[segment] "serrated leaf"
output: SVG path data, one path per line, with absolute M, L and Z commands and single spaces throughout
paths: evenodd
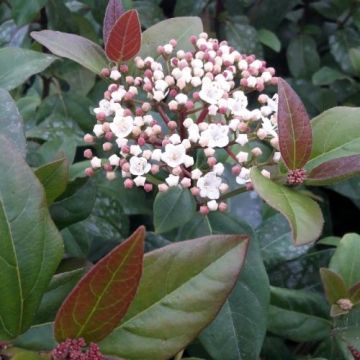
M 58 341 L 62 341 L 68 338 L 76 338 L 83 337 L 87 342 L 101 340 L 115 328 L 126 313 L 136 293 L 142 272 L 143 266 L 144 243 L 145 231 L 144 227 L 140 227 L 126 240 L 99 261 L 79 282 L 63 303 L 57 314 L 54 326 L 55 336 Z
M 144 274 L 136 297 L 121 325 L 117 328 L 99 344 L 105 354 L 120 356 L 130 360 L 150 358 L 161 360 L 169 359 L 186 346 L 215 316 L 221 307 L 235 283 L 246 254 L 247 242 L 244 237 L 233 235 L 219 235 L 206 237 L 173 244 L 149 253 L 145 255 L 144 264 Z
M 0 49 L 0 65 L 1 69 L 0 78 L 0 87 L 1 87 L 7 90 L 11 90 L 22 84 L 24 82 L 31 76 L 44 70 L 58 58 L 51 55 L 26 49 L 11 47 L 8 47 Z
M 360 108 L 344 107 L 335 107 L 324 112 L 312 120 L 313 145 L 312 149 L 311 158 L 305 167 L 308 172 L 319 165 L 330 160 L 342 157 L 356 155 L 360 154 L 360 121 L 359 123 L 360 112 Z
M 36 177 L 20 155 L 14 150 L 8 151 L 15 146 L 4 137 L 0 136 L 0 153 L 7 155 L 0 157 L 0 165 L 3 170 L 0 175 L 0 231 L 1 235 L 0 250 L 0 259 L 1 263 L 0 274 L 0 282 L 2 286 L 2 294 L 0 300 L 0 338 L 4 340 L 14 338 L 29 328 L 44 292 L 63 254 L 63 248 L 61 238 L 49 215 L 46 205 L 44 192 Z
M 138 53 L 141 47 L 141 26 L 137 10 L 129 10 L 119 17 L 111 29 L 105 46 L 106 56 L 113 61 L 117 62 L 130 60 L 132 58 Z
M 40 167 L 35 170 L 35 174 L 43 185 L 46 195 L 48 205 L 52 204 L 53 201 L 65 191 L 67 185 L 68 179 L 68 162 L 66 158 L 63 158 L 47 164 Z
M 172 187 L 167 191 L 158 193 L 155 199 L 154 206 L 154 221 L 155 231 L 158 233 L 163 233 L 181 226 L 190 220 L 196 212 L 196 206 L 195 201 L 189 190 L 176 187 Z
M 26 140 L 23 127 L 23 121 L 14 101 L 8 92 L 4 89 L 0 89 L 0 121 L 1 135 L 4 135 L 7 139 L 11 140 L 16 147 L 17 150 L 24 158 L 26 153 Z
M 287 82 L 279 77 L 278 84 L 278 93 L 279 97 L 278 108 L 278 118 L 279 144 L 282 157 L 286 165 L 290 169 L 302 169 L 310 157 L 312 146 L 312 132 L 310 124 L 310 120 L 304 105 L 299 97 Z
M 104 19 L 103 24 L 103 38 L 104 44 L 106 44 L 111 31 L 111 30 L 118 19 L 124 12 L 125 11 L 121 0 L 109 0 L 106 10 Z
M 100 46 L 81 36 L 57 31 L 46 30 L 35 32 L 31 32 L 31 37 L 49 49 L 53 53 L 56 55 L 67 58 L 74 61 L 87 68 L 98 75 L 103 68 L 108 66 L 108 61 L 103 50 Z
M 360 236 L 356 234 L 351 233 L 345 235 L 340 241 L 340 243 L 335 252 L 330 262 L 329 268 L 342 276 L 344 280 L 347 287 L 353 286 L 360 281 Z
M 330 304 L 336 304 L 337 301 L 342 298 L 348 298 L 348 292 L 345 284 L 343 279 L 340 275 L 329 269 L 325 268 L 321 268 L 320 271 L 321 278 L 327 299 Z
M 309 197 L 285 186 L 278 184 L 263 176 L 257 168 L 252 168 L 250 174 L 253 185 L 258 194 L 271 206 L 283 214 L 289 222 L 292 230 L 293 239 L 296 245 L 302 245 L 314 241 L 321 235 L 324 220 L 320 208 L 316 202 Z
M 360 155 L 353 155 L 350 156 L 333 159 L 323 163 L 316 167 L 312 169 L 308 175 L 305 183 L 308 185 L 329 185 L 339 181 L 344 180 L 360 173 Z

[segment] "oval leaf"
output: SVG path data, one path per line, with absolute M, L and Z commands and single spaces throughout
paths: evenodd
M 344 298 L 348 298 L 349 296 L 346 286 L 342 277 L 338 274 L 326 268 L 321 268 L 320 271 L 321 278 L 327 299 L 330 304 L 336 304 L 337 300 Z
M 38 42 L 43 45 L 56 55 L 70 59 L 89 69 L 94 73 L 99 74 L 103 68 L 108 66 L 108 61 L 103 50 L 100 46 L 85 38 L 77 35 L 57 31 L 47 30 L 43 30 L 38 32 L 31 32 L 31 36 Z
M 286 165 L 290 169 L 302 169 L 310 157 L 312 145 L 312 135 L 309 117 L 307 113 L 304 105 L 299 97 L 286 81 L 280 78 L 278 79 L 278 94 L 279 98 L 278 109 L 278 118 L 279 144 L 282 157 Z
M 283 214 L 287 219 L 291 227 L 294 241 L 296 245 L 302 245 L 314 241 L 321 235 L 324 220 L 320 208 L 316 202 L 309 197 L 284 186 L 278 184 L 263 176 L 257 168 L 251 168 L 251 179 L 254 187 L 258 194 L 271 206 Z
M 0 274 L 1 293 L 0 302 L 0 336 L 2 340 L 14 338 L 25 331 L 30 325 L 50 280 L 58 265 L 63 253 L 63 247 L 61 238 L 49 215 L 46 204 L 44 191 L 36 177 L 20 155 L 15 150 L 15 146 L 1 135 L 0 142 L 0 167 L 5 170 L 0 173 Z
M 122 324 L 117 328 L 99 344 L 103 352 L 107 354 L 123 357 L 129 360 L 142 359 L 152 359 L 163 360 L 171 358 L 195 338 L 201 329 L 208 325 L 218 312 L 235 284 L 240 270 L 245 258 L 248 241 L 243 237 L 235 235 L 220 235 L 200 238 L 176 243 L 146 254 L 144 261 L 144 275 L 140 284 L 139 291 Z
M 103 38 L 104 44 L 106 44 L 111 30 L 120 16 L 124 13 L 124 8 L 121 0 L 109 0 L 106 10 L 103 25 Z
M 154 207 L 154 222 L 156 233 L 163 233 L 169 231 L 182 225 L 189 221 L 192 218 L 196 211 L 196 206 L 195 201 L 189 190 L 173 187 L 165 192 L 159 192 L 155 198 Z
M 330 160 L 318 166 L 311 170 L 307 177 L 306 182 L 307 185 L 327 185 L 332 184 L 338 181 L 344 180 L 356 174 L 360 173 L 360 155 L 352 155 L 354 156 L 343 157 L 335 159 Z
M 31 76 L 44 70 L 53 62 L 58 58 L 51 55 L 26 49 L 10 47 L 0 49 L 0 65 L 1 69 L 0 78 L 0 87 L 1 87 L 7 90 L 11 90 L 22 84 L 24 82 Z
M 119 17 L 111 30 L 106 43 L 105 51 L 109 59 L 116 62 L 129 60 L 139 52 L 141 45 L 141 26 L 137 10 L 129 10 Z
M 140 227 L 125 241 L 118 246 L 96 264 L 80 281 L 66 299 L 56 316 L 54 327 L 55 337 L 59 342 L 69 338 L 77 338 L 82 337 L 87 341 L 99 341 L 111 332 L 118 324 L 127 311 L 135 295 L 141 277 L 145 231 L 144 227 Z

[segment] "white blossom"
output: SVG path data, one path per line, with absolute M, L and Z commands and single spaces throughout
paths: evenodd
M 113 166 L 119 166 L 120 159 L 118 155 L 114 154 L 110 156 L 109 159 L 109 163 Z
M 229 128 L 227 125 L 215 124 L 211 123 L 206 130 L 201 133 L 199 143 L 204 147 L 223 147 L 227 146 L 229 142 L 229 138 L 228 134 L 229 132 Z
M 246 134 L 239 134 L 236 139 L 235 141 L 238 143 L 242 146 L 243 146 L 247 143 L 248 143 L 249 139 L 248 141 L 248 135 Z
M 95 168 L 100 168 L 101 166 L 101 159 L 95 156 L 95 157 L 92 158 L 90 162 L 92 167 Z
M 201 197 L 212 199 L 218 199 L 220 196 L 220 192 L 219 188 L 222 182 L 221 178 L 217 176 L 215 172 L 209 172 L 204 176 L 199 178 L 197 182 L 197 187 L 199 188 Z
M 133 180 L 135 184 L 135 185 L 139 187 L 143 187 L 145 185 L 146 177 L 144 176 L 138 176 Z
M 130 166 L 130 173 L 133 175 L 141 176 L 149 172 L 151 168 L 151 166 L 148 162 L 146 158 L 142 157 L 132 156 L 134 157 L 131 157 L 129 162 Z
M 216 81 L 211 81 L 208 77 L 203 80 L 201 91 L 199 93 L 200 98 L 204 101 L 210 104 L 215 104 L 221 99 L 224 94 L 224 90 L 222 88 L 220 83 Z
M 176 167 L 184 163 L 186 154 L 186 150 L 183 144 L 174 145 L 172 144 L 167 144 L 165 147 L 165 151 L 161 156 L 161 160 L 165 162 L 168 166 L 172 167 Z
M 111 131 L 115 134 L 115 136 L 119 138 L 123 138 L 127 136 L 132 132 L 133 128 L 133 118 L 130 116 L 122 117 L 115 116 L 113 121 L 114 122 L 110 123 L 110 127 Z
M 176 176 L 172 174 L 170 174 L 165 180 L 169 187 L 173 187 L 178 185 L 179 183 L 179 176 Z

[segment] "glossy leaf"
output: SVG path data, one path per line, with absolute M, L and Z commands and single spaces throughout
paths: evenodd
M 103 50 L 100 46 L 85 38 L 77 35 L 57 31 L 47 30 L 43 30 L 38 32 L 32 32 L 31 35 L 34 39 L 47 48 L 53 53 L 59 56 L 67 58 L 74 61 L 87 68 L 98 75 L 103 68 L 108 66 L 108 61 Z
M 323 163 L 316 167 L 312 169 L 308 175 L 306 180 L 306 184 L 311 185 L 328 185 L 343 180 L 360 173 L 360 155 L 353 155 L 350 156 L 333 159 Z
M 40 167 L 35 170 L 35 174 L 43 185 L 46 195 L 48 205 L 52 204 L 54 200 L 62 194 L 65 190 L 67 185 L 68 177 L 68 163 L 65 157 L 55 161 L 47 164 Z
M 336 250 L 335 253 L 330 262 L 329 268 L 342 276 L 344 280 L 347 287 L 353 286 L 360 281 L 360 236 L 356 234 L 346 234 L 341 240 L 339 245 Z
M 309 197 L 285 186 L 278 184 L 263 176 L 257 168 L 252 168 L 251 173 L 251 179 L 254 187 L 257 192 L 269 205 L 277 210 L 285 216 L 289 222 L 292 230 L 293 239 L 296 245 L 302 245 L 314 241 L 321 235 L 324 220 L 320 208 L 316 202 Z
M 272 287 L 271 292 L 271 305 L 269 311 L 269 321 L 268 330 L 272 333 L 290 340 L 298 342 L 316 341 L 324 339 L 330 335 L 331 327 L 331 322 L 327 320 L 328 314 L 328 309 L 324 299 L 319 294 L 300 290 L 294 290 Z
M 320 86 L 325 85 L 329 85 L 338 80 L 342 80 L 346 79 L 351 80 L 351 78 L 337 69 L 326 66 L 324 66 L 319 70 L 315 73 L 313 74 L 312 79 L 313 84 L 316 85 Z
M 41 8 L 46 4 L 48 0 L 33 0 L 24 2 L 23 0 L 8 0 L 12 8 L 12 16 L 16 22 L 19 26 L 29 23 L 36 18 Z
M 8 92 L 4 89 L 0 89 L 0 120 L 1 134 L 11 141 L 15 145 L 18 152 L 24 157 L 26 153 L 26 140 L 23 127 L 23 121 L 14 101 Z
M 58 341 L 62 341 L 68 338 L 76 338 L 83 337 L 87 342 L 101 340 L 115 328 L 126 313 L 136 293 L 143 268 L 143 260 L 145 231 L 144 227 L 140 227 L 126 240 L 99 261 L 79 282 L 63 303 L 57 314 L 54 327 L 55 336 Z
M 190 220 L 196 212 L 196 205 L 194 199 L 189 190 L 176 187 L 171 187 L 167 192 L 159 192 L 155 198 L 154 207 L 154 219 L 155 231 L 158 233 L 163 233 L 181 226 Z
M 120 16 L 124 13 L 124 8 L 121 0 L 109 0 L 106 10 L 104 19 L 103 24 L 103 38 L 104 44 L 106 44 L 111 31 L 111 30 Z
M 327 299 L 330 304 L 335 304 L 339 299 L 344 298 L 348 298 L 348 292 L 346 286 L 342 277 L 338 274 L 326 268 L 321 268 L 320 273 L 325 292 Z
M 139 52 L 141 45 L 141 27 L 139 18 L 136 10 L 129 10 L 119 17 L 111 29 L 105 47 L 106 54 L 110 60 L 117 62 L 130 60 L 132 58 Z
M 177 40 L 177 48 L 187 51 L 193 51 L 193 46 L 189 40 L 192 35 L 199 35 L 203 30 L 201 19 L 197 17 L 178 17 L 165 20 L 160 22 L 146 30 L 142 35 L 142 40 L 141 49 L 139 55 L 143 58 L 150 56 L 158 61 L 161 57 L 157 52 L 157 47 L 161 44 L 167 44 L 171 38 Z
M 278 118 L 279 144 L 282 157 L 286 165 L 290 169 L 302 169 L 310 157 L 312 145 L 312 134 L 309 117 L 307 113 L 304 105 L 299 97 L 286 81 L 280 78 L 278 79 L 278 93 L 279 97 L 278 110 Z
M 280 52 L 281 48 L 281 43 L 279 39 L 275 33 L 269 30 L 262 28 L 257 31 L 258 37 L 260 42 L 266 46 L 270 48 L 276 52 Z
M 129 360 L 151 358 L 159 360 L 169 359 L 185 347 L 215 316 L 225 301 L 229 293 L 234 286 L 243 263 L 247 247 L 247 242 L 244 237 L 233 235 L 218 235 L 205 237 L 173 244 L 146 254 L 144 262 L 144 274 L 136 297 L 121 325 L 116 329 L 99 344 L 105 354 L 123 357 Z
M 360 153 L 360 123 L 358 120 L 360 116 L 360 108 L 342 107 L 335 107 L 324 112 L 312 120 L 313 143 L 313 147 L 311 155 L 311 159 L 306 166 L 306 170 L 310 171 L 317 166 L 330 160 L 346 156 L 357 155 Z
M 58 58 L 47 54 L 26 49 L 11 47 L 8 47 L 0 49 L 0 65 L 1 69 L 0 78 L 0 87 L 1 87 L 7 90 L 11 90 L 22 84 L 24 82 L 31 76 L 44 70 Z
M 0 156 L 0 166 L 3 170 L 0 175 L 0 230 L 1 234 L 0 251 L 0 259 L 1 263 L 0 278 L 2 293 L 0 300 L 0 338 L 4 340 L 14 338 L 26 330 L 30 326 L 43 294 L 63 254 L 63 250 L 61 238 L 49 215 L 46 205 L 44 192 L 39 182 L 20 154 L 15 151 L 14 145 L 1 135 L 0 144 L 0 152 L 7 156 Z

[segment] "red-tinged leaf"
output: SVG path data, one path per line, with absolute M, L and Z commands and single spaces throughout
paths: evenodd
M 338 181 L 343 180 L 356 174 L 360 172 L 360 155 L 354 155 L 333 159 L 325 162 L 311 170 L 307 177 L 306 184 L 311 185 L 326 185 L 331 184 Z
M 344 281 L 342 276 L 331 270 L 326 268 L 320 268 L 320 274 L 323 286 L 325 291 L 326 297 L 328 301 L 331 305 L 336 303 L 340 299 L 348 297 L 348 292 Z
M 299 97 L 287 82 L 279 77 L 278 84 L 278 93 L 279 97 L 278 110 L 278 121 L 279 141 L 280 151 L 283 159 L 286 165 L 289 169 L 302 169 L 310 158 L 312 147 L 312 132 L 309 118 L 304 105 Z
M 106 44 L 110 33 L 114 25 L 119 18 L 124 12 L 124 8 L 121 0 L 109 0 L 106 10 L 103 25 L 103 36 L 104 44 Z
M 144 227 L 140 227 L 125 241 L 118 246 L 96 264 L 79 282 L 66 299 L 57 314 L 54 326 L 55 337 L 59 342 L 69 338 L 77 338 L 82 337 L 87 341 L 99 341 L 111 332 L 119 323 L 127 311 L 136 293 L 142 272 L 143 266 L 143 255 L 145 231 Z
M 349 289 L 349 297 L 351 301 L 352 301 L 354 305 L 356 305 L 360 303 L 360 283 L 357 283 Z
M 129 10 L 120 16 L 112 28 L 107 41 L 105 49 L 108 58 L 116 62 L 129 60 L 139 52 L 141 45 L 141 27 L 138 14 L 136 10 Z

